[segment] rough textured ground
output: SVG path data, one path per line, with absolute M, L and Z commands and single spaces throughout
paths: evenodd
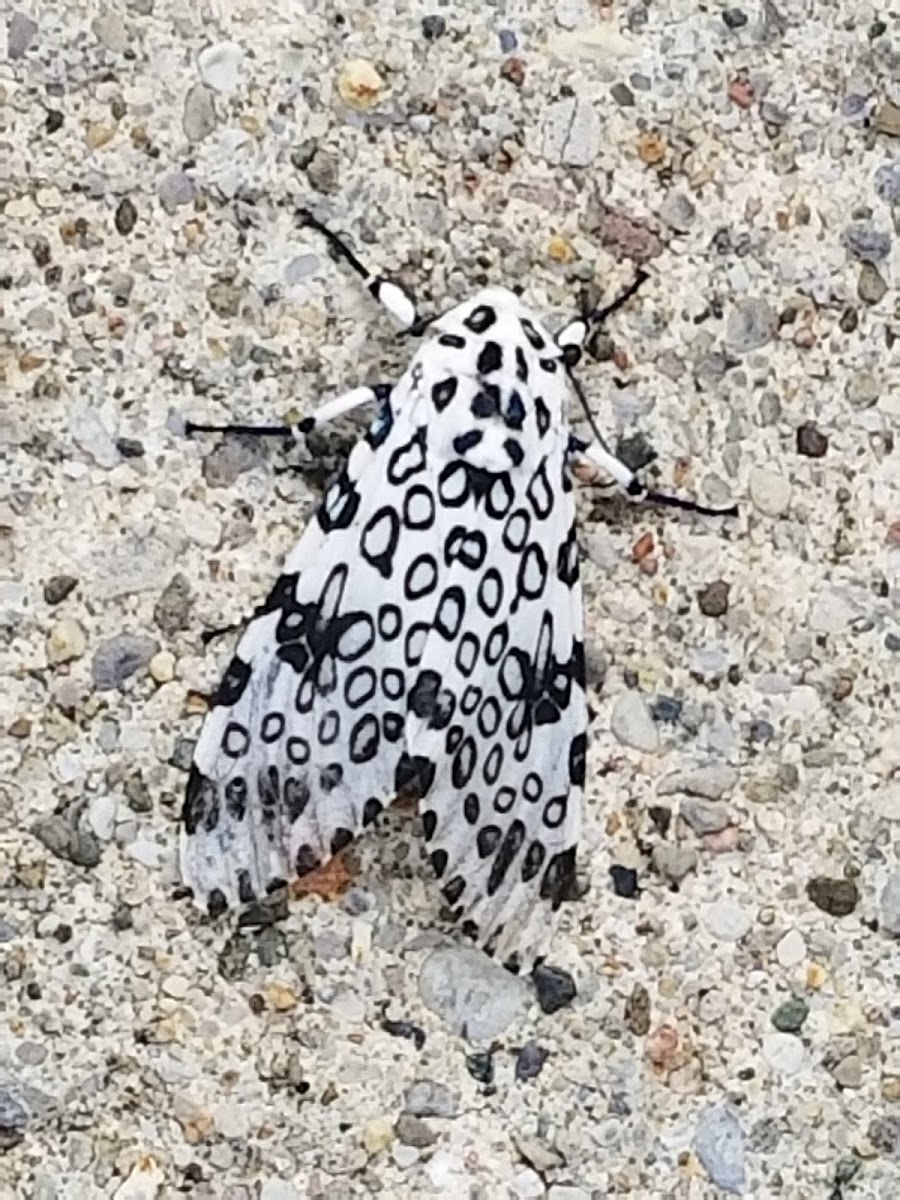
M 521 1197 L 886 1197 L 900 1190 L 900 882 L 896 854 L 900 817 L 900 496 L 895 223 L 900 206 L 897 9 L 786 0 L 728 8 L 685 1 L 436 6 L 141 0 L 114 5 L 26 1 L 6 10 L 6 50 L 0 46 L 0 670 L 0 1012 L 0 1192 L 40 1200 L 67 1197 Z M 553 961 L 578 984 L 574 1004 L 547 1015 L 532 991 L 443 936 L 414 824 L 401 816 L 368 841 L 342 898 L 296 902 L 286 922 L 260 931 L 215 931 L 172 898 L 177 810 L 203 701 L 229 646 L 202 647 L 201 630 L 240 616 L 262 597 L 338 456 L 334 442 L 319 446 L 321 470 L 279 476 L 284 457 L 240 443 L 179 437 L 181 419 L 281 419 L 354 382 L 384 378 L 403 364 L 391 326 L 316 238 L 291 224 L 297 197 L 345 231 L 376 265 L 399 273 L 425 300 L 461 297 L 483 280 L 523 283 L 535 307 L 563 318 L 586 285 L 610 295 L 645 261 L 653 278 L 596 345 L 581 375 L 602 424 L 636 458 L 650 445 L 661 485 L 742 509 L 731 523 L 584 500 L 583 531 L 594 703 L 585 842 L 592 890 L 564 916 Z M 448 995 L 468 970 L 470 992 Z

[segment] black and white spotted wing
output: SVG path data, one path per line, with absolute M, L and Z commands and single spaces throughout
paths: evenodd
M 182 877 L 212 912 L 258 897 L 336 854 L 399 793 L 418 798 L 430 852 L 447 903 L 483 946 L 526 962 L 545 919 L 540 899 L 558 903 L 571 881 L 579 825 L 586 717 L 573 497 L 564 471 L 566 378 L 559 349 L 512 293 L 491 288 L 434 323 L 434 337 L 418 354 L 290 558 L 265 608 L 243 635 L 200 736 L 185 802 Z

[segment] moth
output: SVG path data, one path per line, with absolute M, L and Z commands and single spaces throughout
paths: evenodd
M 572 319 L 555 337 L 511 290 L 491 286 L 435 317 L 422 318 L 401 286 L 366 269 L 345 242 L 309 213 L 301 212 L 408 333 L 425 339 L 398 382 L 354 387 L 293 426 L 188 425 L 188 431 L 302 437 L 362 405 L 373 406 L 374 418 L 292 552 L 267 599 L 248 622 L 205 718 L 190 771 L 183 810 L 181 858 L 182 879 L 211 917 L 264 898 L 338 855 L 400 795 L 417 802 L 430 862 L 447 907 L 465 935 L 514 971 L 534 962 L 548 931 L 548 912 L 573 895 L 586 768 L 587 720 L 583 619 L 573 477 L 607 475 L 634 500 L 650 499 L 701 512 L 715 512 L 693 502 L 648 492 L 598 435 L 590 444 L 570 433 L 566 409 L 573 394 L 584 399 L 573 373 L 589 331 L 634 294 L 642 276 L 612 305 Z

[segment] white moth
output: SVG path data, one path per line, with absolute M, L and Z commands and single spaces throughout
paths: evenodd
M 359 387 L 325 405 L 295 428 L 260 427 L 259 434 L 306 433 L 362 404 L 375 404 L 374 420 L 287 561 L 270 595 L 247 625 L 202 727 L 186 792 L 181 853 L 182 878 L 211 916 L 263 898 L 338 854 L 400 794 L 417 800 L 430 858 L 446 904 L 466 934 L 514 970 L 529 965 L 546 942 L 547 912 L 572 894 L 584 788 L 587 715 L 584 674 L 583 621 L 572 473 L 605 471 L 634 498 L 648 497 L 632 472 L 599 441 L 588 444 L 571 437 L 566 417 L 574 367 L 590 326 L 621 303 L 572 322 L 554 338 L 512 291 L 490 287 L 432 321 L 417 321 L 412 303 L 397 285 L 371 275 L 336 236 L 305 213 L 304 220 L 320 230 L 403 326 L 429 335 L 396 385 Z M 190 432 L 249 429 L 191 425 Z

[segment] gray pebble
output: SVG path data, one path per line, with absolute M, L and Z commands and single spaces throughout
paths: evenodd
M 778 1031 L 786 1033 L 796 1033 L 800 1031 L 809 1013 L 809 1008 L 806 1002 L 800 998 L 793 998 L 782 1003 L 774 1012 L 771 1018 L 772 1024 Z
M 308 180 L 316 190 L 326 194 L 334 194 L 340 190 L 340 160 L 336 154 L 330 150 L 319 148 L 312 157 L 306 169 Z
M 900 159 L 896 159 L 890 162 L 882 164 L 876 172 L 874 182 L 876 194 L 882 199 L 891 204 L 900 204 Z
M 646 753 L 655 753 L 659 747 L 659 732 L 643 699 L 637 691 L 627 690 L 618 696 L 614 704 L 610 720 L 610 727 L 613 734 L 620 743 Z
M 437 1117 L 449 1119 L 455 1117 L 459 1110 L 459 1099 L 445 1084 L 428 1079 L 415 1081 L 406 1091 L 404 1097 L 404 1113 L 417 1117 Z
M 200 142 L 212 133 L 217 123 L 213 92 L 202 83 L 198 83 L 189 89 L 185 97 L 182 118 L 182 125 L 185 136 L 192 142 Z
M 179 207 L 192 203 L 196 193 L 196 188 L 193 179 L 182 171 L 169 173 L 161 179 L 157 186 L 157 194 L 163 208 L 171 214 Z
M 319 259 L 315 253 L 309 252 L 292 257 L 285 266 L 283 272 L 284 282 L 291 287 L 315 275 L 319 269 Z
M 211 308 L 216 315 L 225 319 L 232 319 L 239 315 L 242 292 L 240 287 L 235 284 L 233 278 L 220 278 L 212 283 L 207 289 L 207 300 Z
M 698 1120 L 694 1135 L 693 1144 L 697 1157 L 714 1184 L 725 1191 L 734 1194 L 744 1194 L 746 1187 L 745 1154 L 745 1136 L 736 1112 L 730 1106 L 719 1105 L 703 1110 Z
M 657 787 L 657 794 L 661 796 L 682 792 L 712 800 L 718 800 L 735 788 L 739 780 L 739 775 L 736 769 L 725 764 L 714 763 L 683 772 L 676 772 L 664 778 Z
M 177 573 L 168 583 L 154 606 L 154 622 L 169 637 L 188 627 L 192 596 L 190 584 L 185 574 Z
M 506 54 L 510 53 L 516 49 L 518 45 L 518 40 L 516 35 L 511 29 L 503 29 L 498 32 L 498 37 L 500 48 L 502 53 Z
M 900 938 L 900 869 L 894 869 L 889 875 L 879 898 L 879 923 L 881 930 L 890 935 Z
M 159 648 L 159 644 L 153 639 L 143 635 L 124 633 L 105 640 L 98 647 L 93 657 L 91 670 L 95 686 L 98 690 L 109 690 L 119 687 L 127 679 L 146 666 Z
M 881 395 L 882 387 L 881 381 L 873 372 L 866 370 L 853 371 L 845 387 L 845 397 L 854 408 L 863 409 L 874 406 L 878 401 Z
M 691 227 L 696 217 L 696 208 L 690 199 L 681 192 L 669 191 L 659 211 L 660 218 L 673 230 L 678 233 L 685 233 Z
M 427 1123 L 417 1116 L 405 1113 L 398 1118 L 396 1129 L 398 1140 L 405 1145 L 419 1148 L 423 1148 L 433 1145 L 438 1139 L 438 1134 Z
M 7 54 L 10 61 L 15 61 L 23 57 L 38 31 L 38 24 L 23 12 L 13 12 L 9 18 L 7 26 Z
M 576 985 L 570 973 L 562 969 L 540 963 L 533 969 L 532 976 L 540 1008 L 544 1013 L 551 1014 L 572 1003 L 577 993 Z
M 748 16 L 739 8 L 733 7 L 724 10 L 722 13 L 722 18 L 727 27 L 733 30 L 741 28 L 748 23 Z
M 689 797 L 680 804 L 680 814 L 693 831 L 699 836 L 718 832 L 730 825 L 730 814 L 727 807 L 712 801 L 694 797 Z
M 172 755 L 169 761 L 177 770 L 189 771 L 192 764 L 194 751 L 196 744 L 196 739 L 187 737 L 179 737 L 175 743 Z
M 865 225 L 856 225 L 848 228 L 844 233 L 842 240 L 845 247 L 852 256 L 860 261 L 872 264 L 880 262 L 887 258 L 890 253 L 891 245 L 891 239 L 888 234 L 876 231 Z
M 736 353 L 745 353 L 763 347 L 771 341 L 777 330 L 777 315 L 765 299 L 747 298 L 737 302 L 730 311 L 726 322 L 725 337 L 729 349 Z
M 101 845 L 99 840 L 89 828 L 82 828 L 78 815 L 70 811 L 41 818 L 32 825 L 31 832 L 47 849 L 57 857 L 77 865 L 92 868 L 97 866 L 101 860 Z
M 887 291 L 887 284 L 875 266 L 868 262 L 864 262 L 861 268 L 858 284 L 858 296 L 861 301 L 869 305 L 876 305 L 883 299 Z
M 205 481 L 212 488 L 229 488 L 234 484 L 240 475 L 265 463 L 265 454 L 258 438 L 229 436 L 222 439 L 203 460 L 202 473 Z
M 549 106 L 544 120 L 542 153 L 549 163 L 577 166 L 589 166 L 594 160 L 600 148 L 601 126 L 596 111 L 588 101 L 573 97 L 558 100 Z
M 727 614 L 730 588 L 730 584 L 723 580 L 716 580 L 707 585 L 697 593 L 698 606 L 703 614 L 712 617 L 719 617 Z
M 444 1019 L 450 1028 L 471 1040 L 490 1040 L 504 1031 L 510 1023 L 522 1014 L 528 1001 L 524 983 L 479 951 L 463 947 L 453 947 L 434 951 L 423 965 L 419 980 L 419 992 L 424 1005 Z
M 16 926 L 3 918 L 0 918 L 0 944 L 5 944 L 19 936 L 19 931 Z
M 529 1080 L 539 1075 L 549 1054 L 547 1050 L 533 1041 L 529 1041 L 522 1047 L 517 1056 L 515 1068 L 515 1079 L 522 1081 Z
M 856 1089 L 861 1086 L 863 1077 L 862 1063 L 858 1055 L 850 1054 L 839 1061 L 831 1070 L 832 1077 L 841 1089 Z
M 81 284 L 72 289 L 67 296 L 67 303 L 70 314 L 76 319 L 87 315 L 94 311 L 95 305 L 93 288 L 87 285 Z
M 900 1157 L 900 1116 L 880 1116 L 871 1121 L 867 1131 L 869 1140 L 873 1143 L 877 1150 L 894 1158 Z
M 796 435 L 796 446 L 798 454 L 806 457 L 821 458 L 827 453 L 829 442 L 827 436 L 820 431 L 814 422 L 806 422 L 797 428 Z
M 622 107 L 633 107 L 635 103 L 635 98 L 630 88 L 622 82 L 617 82 L 611 89 L 611 97 Z
M 44 1062 L 48 1056 L 49 1050 L 44 1043 L 32 1041 L 23 1041 L 16 1046 L 15 1056 L 17 1061 L 26 1066 L 37 1066 Z
M 0 1085 L 0 1150 L 7 1150 L 21 1142 L 28 1124 L 30 1115 L 23 1103 L 6 1085 Z
M 654 869 L 662 878 L 672 883 L 680 883 L 690 873 L 695 870 L 698 864 L 698 856 L 696 850 L 667 843 L 660 843 L 654 847 L 650 857 Z

